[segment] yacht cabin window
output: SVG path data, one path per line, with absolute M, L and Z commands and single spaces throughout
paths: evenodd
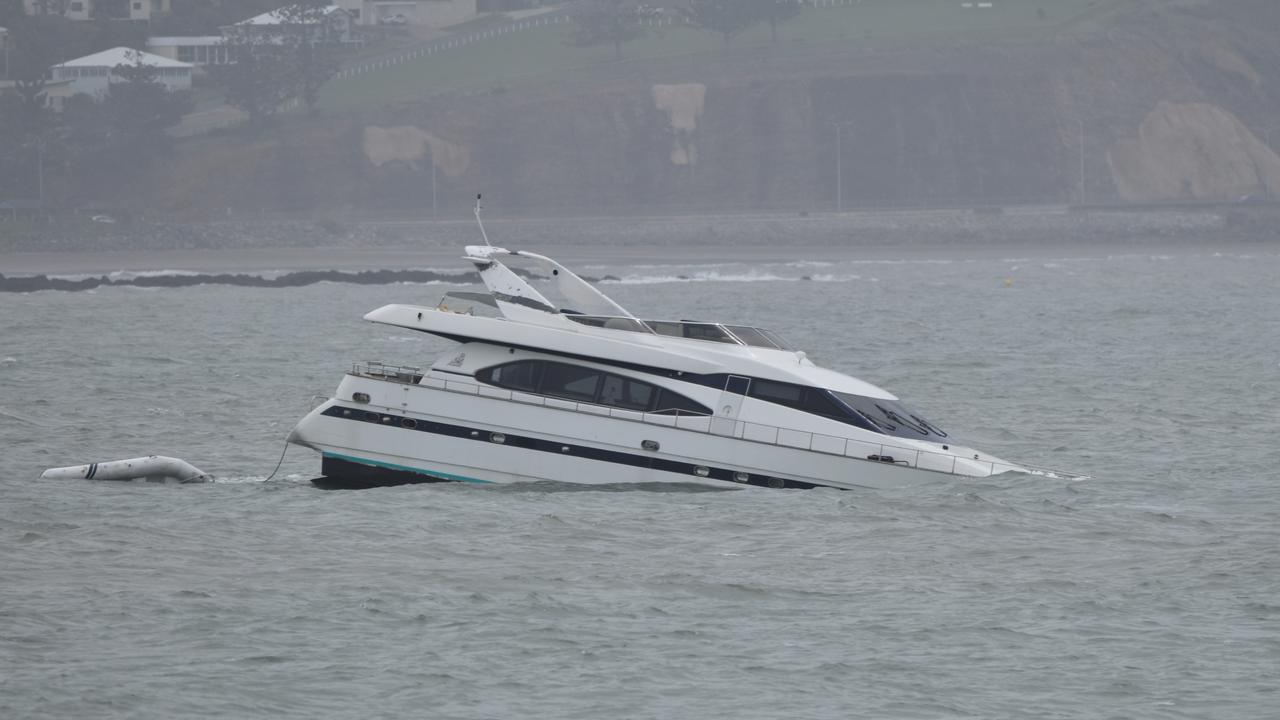
M 875 425 L 878 432 L 899 437 L 928 440 L 939 442 L 948 438 L 948 434 L 939 427 L 926 419 L 917 411 L 900 402 L 854 395 L 849 393 L 833 392 L 834 396 L 859 416 Z
M 710 409 L 680 394 L 640 380 L 567 363 L 539 360 L 522 360 L 481 370 L 474 375 L 478 381 L 512 390 L 642 412 L 673 415 L 711 415 Z
M 948 439 L 947 433 L 920 414 L 899 401 L 860 396 L 813 387 L 758 379 L 752 379 L 747 393 L 749 397 L 770 402 L 804 412 L 833 419 L 884 435 L 940 442 Z

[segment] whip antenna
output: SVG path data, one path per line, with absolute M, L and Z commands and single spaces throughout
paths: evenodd
M 486 246 L 491 247 L 492 246 L 488 238 L 481 219 L 481 209 L 482 211 L 481 201 L 482 195 L 478 192 L 474 212 L 477 222 Z

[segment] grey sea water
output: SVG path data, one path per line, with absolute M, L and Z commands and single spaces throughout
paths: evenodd
M 318 458 L 294 447 L 276 478 L 266 483 L 289 427 L 359 359 L 425 365 L 447 343 L 360 321 L 361 314 L 386 302 L 436 303 L 448 286 L 313 286 L 288 290 L 218 287 L 0 295 L 0 718 L 852 718 L 1259 718 L 1280 716 L 1280 289 L 1280 254 L 1274 247 L 920 251 L 863 259 L 853 250 L 715 262 L 656 251 L 651 262 L 595 256 L 580 271 L 621 278 L 604 289 L 644 315 L 742 320 L 776 328 L 820 363 L 882 385 L 918 406 L 954 435 L 1006 458 L 1089 473 L 1081 483 L 1025 476 L 942 483 L 896 492 L 585 488 L 556 482 L 523 487 L 417 486 L 342 493 L 312 489 Z M 220 478 L 199 486 L 37 481 L 44 467 L 157 453 L 182 457 Z

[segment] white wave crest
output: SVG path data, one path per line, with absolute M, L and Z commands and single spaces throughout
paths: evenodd
M 796 282 L 799 278 L 781 276 L 769 273 L 744 273 L 740 274 L 722 273 L 715 271 L 699 271 L 686 275 L 657 275 L 625 276 L 617 280 L 608 280 L 603 282 L 628 285 L 710 282 Z

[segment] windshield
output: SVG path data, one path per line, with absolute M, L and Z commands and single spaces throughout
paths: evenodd
M 832 391 L 832 393 L 852 411 L 870 423 L 882 433 L 899 437 L 937 441 L 948 439 L 948 434 L 935 424 L 927 420 L 917 411 L 896 400 L 888 400 Z

